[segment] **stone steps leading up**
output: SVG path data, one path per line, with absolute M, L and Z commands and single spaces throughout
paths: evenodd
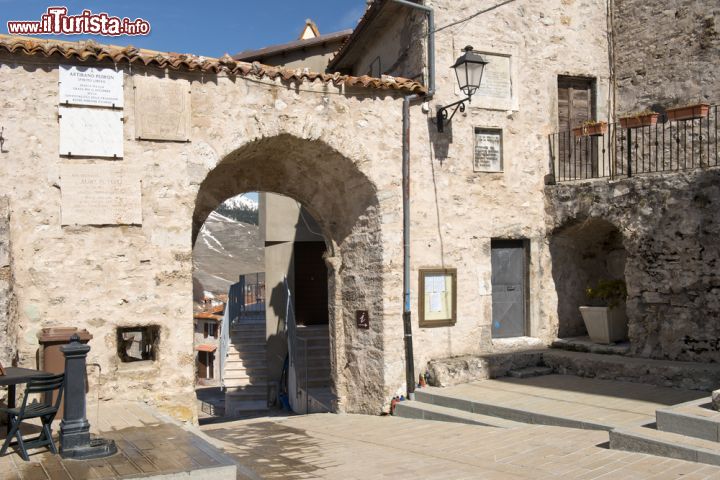
M 557 350 L 546 350 L 542 355 L 542 360 L 545 365 L 553 369 L 555 373 L 595 378 L 630 382 L 667 387 L 682 388 L 692 390 L 710 391 L 720 385 L 720 364 L 684 362 L 633 357 L 622 355 L 599 354 Z
M 523 424 L 493 416 L 479 414 L 457 409 L 415 401 L 403 401 L 395 405 L 394 415 L 399 417 L 468 424 L 499 428 L 514 428 Z
M 654 424 L 648 424 L 637 426 L 617 429 L 609 433 L 611 449 L 621 450 L 642 453 L 714 465 L 720 465 L 720 443 L 696 438 L 670 432 L 660 431 L 654 428 Z

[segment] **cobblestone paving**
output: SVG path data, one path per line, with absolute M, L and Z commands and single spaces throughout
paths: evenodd
M 434 479 L 588 479 L 720 479 L 720 467 L 607 449 L 608 434 L 604 432 L 533 425 L 507 429 L 399 418 L 350 415 L 317 414 L 306 416 L 250 419 L 202 427 L 203 431 L 241 465 L 246 477 L 268 479 L 378 479 L 401 478 Z

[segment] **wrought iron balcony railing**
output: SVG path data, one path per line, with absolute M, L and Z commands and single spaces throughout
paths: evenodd
M 628 127 L 617 123 L 605 125 L 602 132 L 596 132 L 591 128 L 556 133 L 549 136 L 551 161 L 551 172 L 556 182 L 561 182 L 597 178 L 620 178 L 649 173 L 677 171 L 720 166 L 718 154 L 718 105 L 710 105 L 706 115 L 691 119 L 658 121 L 655 125 Z

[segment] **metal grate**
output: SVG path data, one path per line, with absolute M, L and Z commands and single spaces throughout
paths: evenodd
M 624 128 L 620 123 L 608 124 L 605 133 L 594 135 L 582 135 L 589 132 L 567 131 L 550 134 L 549 139 L 551 172 L 556 182 L 562 182 L 598 178 L 620 178 L 649 173 L 678 171 L 720 166 L 718 155 L 718 105 L 711 105 L 707 115 L 699 118 L 659 122 L 655 125 Z

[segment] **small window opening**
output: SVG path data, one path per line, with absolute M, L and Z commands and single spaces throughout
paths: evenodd
M 217 338 L 218 336 L 218 331 L 217 324 L 213 322 L 205 322 L 204 325 L 204 338 L 212 337 L 213 338 Z
M 123 327 L 117 329 L 118 355 L 123 363 L 149 360 L 153 361 L 157 360 L 157 354 L 159 339 L 159 326 L 145 326 L 141 327 Z

